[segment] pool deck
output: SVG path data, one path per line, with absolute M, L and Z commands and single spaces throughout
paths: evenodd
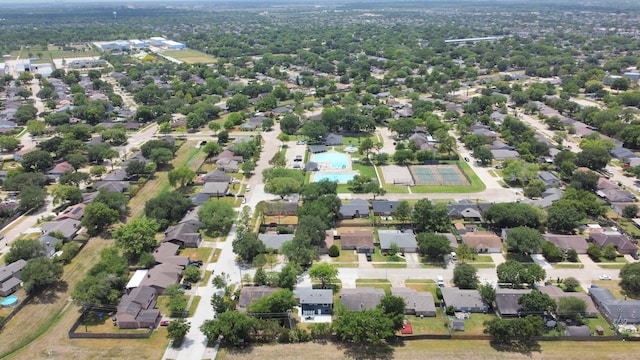
M 311 157 L 311 161 L 315 161 L 318 165 L 319 171 L 313 174 L 312 181 L 315 182 L 316 180 L 316 176 L 319 175 L 345 174 L 354 174 L 359 175 L 359 171 L 353 170 L 352 165 L 352 160 L 350 155 L 343 153 L 334 151 L 330 151 L 322 154 L 339 154 L 343 156 L 346 156 L 347 160 L 346 166 L 342 168 L 336 168 L 332 167 L 332 162 L 328 161 L 322 161 L 320 162 L 316 161 L 316 156 L 320 154 L 315 154 Z M 338 182 L 341 183 L 347 183 L 345 182 Z

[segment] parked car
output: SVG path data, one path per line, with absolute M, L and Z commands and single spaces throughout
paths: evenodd
M 246 196 L 243 194 L 237 194 L 236 197 L 243 198 Z
M 603 275 L 605 274 L 599 276 L 600 281 L 601 280 L 611 280 L 611 277 L 608 275 Z
M 193 261 L 189 261 L 188 266 L 192 266 L 201 267 L 203 265 L 203 261 L 201 260 L 197 260 Z
M 304 145 L 307 143 L 303 140 L 300 140 L 295 143 L 298 145 Z
M 180 286 L 184 289 L 188 290 L 192 289 L 192 284 L 188 282 L 182 282 Z
M 249 185 L 247 185 L 245 191 L 246 192 L 250 192 L 251 188 L 251 186 Z
M 467 163 L 468 162 L 471 160 L 467 157 L 464 157 L 464 159 Z
M 366 258 L 368 262 L 371 262 L 372 261 L 372 257 L 371 253 L 366 253 Z
M 231 192 L 229 192 L 225 194 L 225 196 L 230 197 L 235 197 L 235 194 Z
M 160 326 L 168 326 L 170 324 L 171 320 L 161 320 L 160 322 Z
M 501 165 L 496 165 L 495 168 L 498 169 L 503 169 L 503 166 Z

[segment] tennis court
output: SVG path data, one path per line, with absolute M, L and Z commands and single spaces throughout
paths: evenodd
M 415 165 L 410 167 L 410 171 L 416 185 L 469 185 L 469 182 L 457 165 Z

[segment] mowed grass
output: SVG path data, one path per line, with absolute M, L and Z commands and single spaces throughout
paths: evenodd
M 190 49 L 184 49 L 182 50 L 171 50 L 163 51 L 162 54 L 185 62 L 190 64 L 197 63 L 213 63 L 217 61 L 216 58 L 202 52 L 196 50 Z
M 162 329 L 154 333 L 150 339 L 140 340 L 108 339 L 69 339 L 67 333 L 80 314 L 80 307 L 73 304 L 70 300 L 71 293 L 79 280 L 83 279 L 87 271 L 95 262 L 101 250 L 112 245 L 112 241 L 97 238 L 93 238 L 64 270 L 62 281 L 66 286 L 60 287 L 58 292 L 51 296 L 44 296 L 35 299 L 18 313 L 7 325 L 2 331 L 0 346 L 0 359 L 67 359 L 71 358 L 94 359 L 119 359 L 128 357 L 132 354 L 136 354 L 136 359 L 156 359 L 160 358 L 168 341 L 166 337 L 166 329 Z
M 470 359 L 475 360 L 523 360 L 554 359 L 563 360 L 578 357 L 582 360 L 621 359 L 635 358 L 640 348 L 640 343 L 622 342 L 579 342 L 558 341 L 540 342 L 540 349 L 529 352 L 506 351 L 492 347 L 489 341 L 471 340 L 415 340 L 402 342 L 389 348 L 363 347 L 342 343 L 314 343 L 257 345 L 240 350 L 236 349 L 223 349 L 218 353 L 217 360 L 250 360 L 254 359 L 265 360 L 298 359 L 304 360 L 309 359 L 423 359 L 428 358 L 444 360 Z
M 163 171 L 157 171 L 152 179 L 145 184 L 129 202 L 129 219 L 140 217 L 143 214 L 145 205 L 148 200 L 160 194 L 172 190 L 168 180 L 168 170 Z M 196 171 L 205 160 L 206 154 L 199 149 L 195 148 L 197 141 L 187 141 L 179 148 L 174 159 L 171 162 L 174 168 L 180 168 L 186 165 L 191 170 Z

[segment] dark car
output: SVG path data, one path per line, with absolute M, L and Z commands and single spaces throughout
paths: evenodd
M 235 195 L 234 193 L 230 192 L 229 192 L 225 194 L 225 196 L 230 197 L 234 197 Z
M 197 260 L 193 261 L 189 261 L 188 266 L 192 266 L 201 267 L 203 265 L 203 261 L 201 260 Z
M 181 287 L 184 289 L 188 290 L 192 289 L 192 284 L 188 282 L 183 282 L 182 284 L 181 282 Z
M 372 257 L 371 253 L 366 253 L 366 258 L 368 262 L 371 262 L 372 261 Z
M 237 194 L 236 197 L 240 198 L 244 198 L 246 196 L 243 194 Z
M 467 163 L 468 162 L 471 160 L 467 157 L 464 157 L 464 159 Z

